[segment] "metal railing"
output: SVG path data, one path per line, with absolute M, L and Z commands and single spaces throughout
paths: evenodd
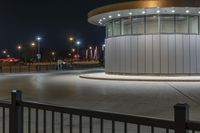
M 0 102 L 0 108 L 2 109 L 2 113 L 0 118 L 0 122 L 2 127 L 0 132 L 5 133 L 37 133 L 41 132 L 46 133 L 53 133 L 58 132 L 62 133 L 66 132 L 73 133 L 81 133 L 85 132 L 94 133 L 104 133 L 108 132 L 115 133 L 126 133 L 130 132 L 135 133 L 144 133 L 148 132 L 153 133 L 187 133 L 188 131 L 192 131 L 192 133 L 197 133 L 197 131 L 200 131 L 200 122 L 190 121 L 189 118 L 189 106 L 186 104 L 176 104 L 174 107 L 174 121 L 161 119 L 152 118 L 113 113 L 98 111 L 87 110 L 67 107 L 62 107 L 44 104 L 32 102 L 24 101 L 22 99 L 22 93 L 19 91 L 11 91 L 11 103 L 4 102 Z

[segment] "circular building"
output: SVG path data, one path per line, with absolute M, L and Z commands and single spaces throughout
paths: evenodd
M 105 54 L 105 72 L 111 74 L 160 74 L 200 74 L 200 0 L 135 0 L 137 1 L 126 2 L 109 5 L 92 10 L 88 15 L 89 16 L 88 21 L 92 24 L 106 27 L 106 36 L 105 43 L 106 47 Z

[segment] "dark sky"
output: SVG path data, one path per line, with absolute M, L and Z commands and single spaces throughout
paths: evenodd
M 29 45 L 32 40 L 36 37 L 34 36 L 41 35 L 43 39 L 42 43 L 43 49 L 53 49 L 54 47 L 57 49 L 65 49 L 67 46 L 66 35 L 73 34 L 77 36 L 82 40 L 84 45 L 92 43 L 94 44 L 103 43 L 105 35 L 104 30 L 106 29 L 91 25 L 87 21 L 87 14 L 90 10 L 100 6 L 121 1 L 124 0 L 1 0 L 0 5 L 0 50 L 6 48 L 9 50 L 14 51 L 16 48 L 16 44 L 20 42 L 24 45 Z

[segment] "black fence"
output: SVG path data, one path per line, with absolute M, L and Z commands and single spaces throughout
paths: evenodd
M 4 102 L 0 102 L 0 105 L 2 113 L 0 123 L 2 123 L 2 127 L 0 132 L 5 133 L 40 133 L 38 132 L 47 133 L 53 133 L 57 132 L 62 133 L 84 133 L 82 132 L 89 133 L 135 133 L 190 133 L 188 132 L 196 133 L 200 131 L 200 122 L 189 121 L 189 106 L 186 104 L 178 104 L 174 106 L 174 121 L 152 118 L 136 116 L 121 114 L 80 109 L 74 108 L 65 107 L 61 107 L 44 104 L 25 101 L 22 100 L 22 93 L 19 91 L 12 91 L 11 103 Z
M 59 70 L 77 70 L 91 68 L 102 67 L 102 65 L 100 64 L 63 64 L 61 68 L 60 66 L 58 69 L 58 65 L 55 63 L 53 64 L 41 64 L 37 65 L 33 64 L 8 64 L 4 65 L 0 64 L 0 73 L 11 73 L 28 72 L 43 72 Z

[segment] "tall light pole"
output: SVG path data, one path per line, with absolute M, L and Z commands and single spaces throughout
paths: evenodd
M 37 47 L 38 48 L 37 51 L 37 57 L 39 63 L 41 59 L 41 57 L 40 44 L 40 42 L 42 38 L 38 36 L 36 39 L 38 44 Z
M 22 46 L 20 45 L 18 45 L 17 48 L 19 54 L 19 58 L 21 58 L 21 52 Z
M 76 42 L 77 46 L 77 50 L 79 56 L 79 49 L 81 42 L 79 41 Z

